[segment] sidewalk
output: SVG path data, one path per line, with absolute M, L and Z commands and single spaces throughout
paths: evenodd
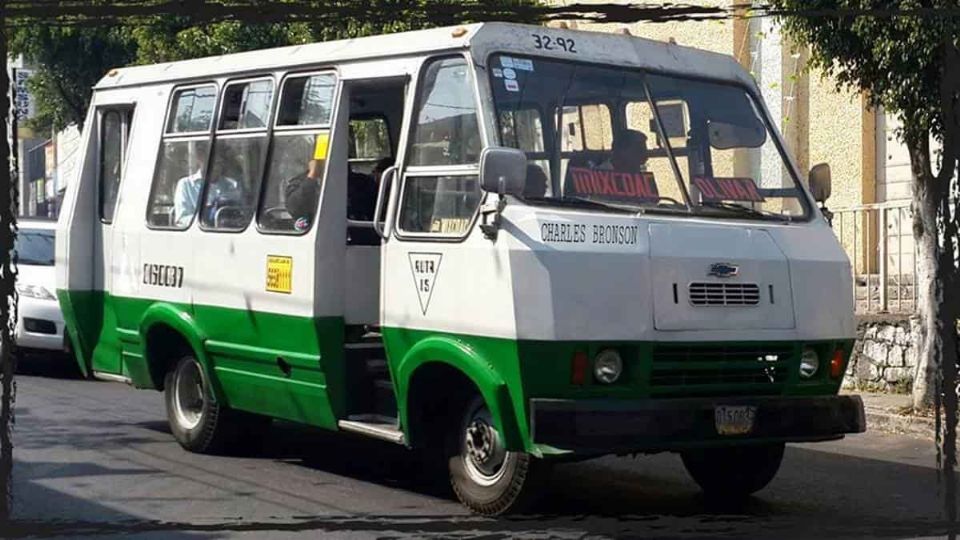
M 895 394 L 850 392 L 862 396 L 864 405 L 868 430 L 884 431 L 908 435 L 933 440 L 935 433 L 935 421 L 932 415 L 916 414 L 911 410 L 911 396 L 907 394 Z

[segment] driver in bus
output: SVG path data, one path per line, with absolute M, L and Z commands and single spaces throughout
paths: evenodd
M 647 138 L 645 134 L 639 131 L 629 129 L 618 132 L 613 141 L 611 158 L 596 168 L 614 170 L 620 172 L 636 173 L 647 172 L 648 151 L 647 146 Z

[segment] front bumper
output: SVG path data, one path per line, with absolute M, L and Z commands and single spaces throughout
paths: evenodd
M 65 323 L 57 300 L 44 300 L 21 296 L 18 306 L 18 318 L 15 333 L 15 344 L 20 349 L 30 349 L 56 351 L 67 351 L 67 343 L 64 336 Z
M 866 425 L 862 401 L 860 396 L 697 398 L 630 400 L 587 400 L 531 399 L 531 432 L 534 443 L 562 450 L 586 453 L 637 452 L 673 450 L 684 448 L 746 442 L 775 441 L 794 442 L 839 439 L 843 434 L 864 432 Z M 740 435 L 719 435 L 715 422 L 716 406 L 751 406 L 757 409 L 751 432 Z

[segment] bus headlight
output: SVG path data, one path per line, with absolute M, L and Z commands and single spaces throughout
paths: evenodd
M 811 379 L 818 371 L 820 362 L 818 355 L 814 349 L 809 347 L 805 347 L 802 352 L 799 372 L 801 379 Z
M 611 384 L 617 381 L 621 375 L 623 368 L 623 362 L 618 352 L 612 349 L 605 349 L 597 354 L 594 360 L 594 371 L 595 377 L 600 383 Z

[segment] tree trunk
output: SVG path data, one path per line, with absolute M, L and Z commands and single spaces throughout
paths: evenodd
M 913 179 L 913 198 L 912 202 L 913 224 L 913 235 L 917 248 L 917 294 L 916 299 L 921 331 L 920 347 L 913 388 L 913 403 L 916 408 L 931 407 L 935 403 L 940 351 L 942 342 L 938 324 L 941 319 L 942 293 L 937 278 L 939 266 L 939 247 L 937 221 L 938 206 L 936 178 L 931 172 L 929 145 L 925 136 L 905 137 L 910 156 Z

